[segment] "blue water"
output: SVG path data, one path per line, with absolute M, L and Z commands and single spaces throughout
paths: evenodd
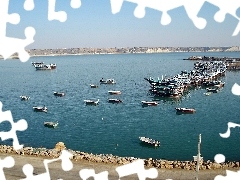
M 202 133 L 201 153 L 205 160 L 214 158 L 215 154 L 221 153 L 225 155 L 227 160 L 240 160 L 239 149 L 240 139 L 239 128 L 231 129 L 231 136 L 225 140 L 218 135 L 227 131 L 227 122 L 240 123 L 239 113 L 240 97 L 231 94 L 231 87 L 235 82 L 239 84 L 240 71 L 228 71 L 226 76 L 221 80 L 225 81 L 225 86 L 221 92 L 207 96 L 203 95 L 207 90 L 201 89 L 190 90 L 181 100 L 177 101 L 161 98 L 157 107 L 141 107 L 141 100 L 153 100 L 148 91 L 150 86 L 144 77 L 161 78 L 163 74 L 169 76 L 178 74 L 183 70 L 192 70 L 194 61 L 181 60 L 193 55 L 226 57 L 240 57 L 240 53 L 222 53 L 183 53 L 149 54 L 101 55 L 93 55 L 50 57 L 33 57 L 27 63 L 22 63 L 18 60 L 12 60 L 0 61 L 0 82 L 1 86 L 0 100 L 3 104 L 3 111 L 11 110 L 15 122 L 22 118 L 28 121 L 28 130 L 17 132 L 20 143 L 26 146 L 53 148 L 57 142 L 61 141 L 65 143 L 68 148 L 96 154 L 111 154 L 122 156 L 146 158 L 150 157 L 159 159 L 180 160 L 192 160 L 197 151 L 198 135 Z M 57 69 L 52 71 L 38 71 L 31 65 L 31 61 L 42 61 L 46 63 L 57 63 Z M 138 137 L 144 136 L 159 140 L 162 144 L 158 149 L 141 144 Z M 194 114 L 182 115 L 176 115 L 174 107 L 193 107 L 198 111 Z M 114 85 L 99 85 L 99 79 L 113 78 L 118 82 Z M 85 106 L 84 99 L 97 98 L 101 103 L 97 106 Z M 59 126 L 55 129 L 43 127 L 43 121 L 59 121 Z M 32 106 L 48 106 L 48 113 L 34 112 Z M 112 97 L 121 99 L 123 104 L 108 104 L 107 99 Z M 12 126 L 6 121 L 0 124 L 0 131 L 8 131 Z M 108 95 L 108 90 L 120 90 L 123 94 L 115 96 Z M 67 96 L 61 97 L 53 96 L 54 91 L 65 91 Z M 29 101 L 21 101 L 19 95 L 31 96 Z M 99 88 L 90 88 L 89 84 L 98 84 Z M 11 140 L 1 141 L 1 144 L 11 144 Z

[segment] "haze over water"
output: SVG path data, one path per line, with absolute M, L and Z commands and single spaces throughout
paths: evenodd
M 154 99 L 148 93 L 150 85 L 143 77 L 161 78 L 162 75 L 173 76 L 184 70 L 192 70 L 195 61 L 181 60 L 193 55 L 223 57 L 240 57 L 240 53 L 220 52 L 218 53 L 182 53 L 148 54 L 99 55 L 66 56 L 56 57 L 33 57 L 27 63 L 22 63 L 18 60 L 12 60 L 0 61 L 0 79 L 1 89 L 0 100 L 3 104 L 3 111 L 11 110 L 15 122 L 20 119 L 25 119 L 28 123 L 28 129 L 23 132 L 16 132 L 20 142 L 27 146 L 53 148 L 57 142 L 61 141 L 65 143 L 67 148 L 97 154 L 110 154 L 121 156 L 175 160 L 192 160 L 197 153 L 198 134 L 202 134 L 201 154 L 205 160 L 214 158 L 215 154 L 221 153 L 225 155 L 227 160 L 239 160 L 240 128 L 231 129 L 231 136 L 225 140 L 218 135 L 226 132 L 228 122 L 240 123 L 239 114 L 240 97 L 232 94 L 231 89 L 234 83 L 239 83 L 240 71 L 227 71 L 226 76 L 221 79 L 225 82 L 225 87 L 218 93 L 214 93 L 209 96 L 203 94 L 207 91 L 202 88 L 191 90 L 178 101 L 161 98 L 157 107 L 141 107 L 141 101 Z M 50 71 L 38 71 L 31 65 L 31 61 L 57 64 L 57 69 Z M 141 144 L 138 137 L 145 136 L 161 141 L 160 148 L 155 148 Z M 174 107 L 187 107 L 196 109 L 196 114 L 177 115 Z M 118 82 L 114 85 L 99 85 L 99 79 L 113 78 Z M 55 129 L 43 127 L 43 121 L 59 121 L 59 126 Z M 99 99 L 99 106 L 86 106 L 84 100 L 92 98 Z M 48 113 L 34 112 L 32 107 L 47 105 Z M 12 127 L 8 122 L 0 123 L 0 131 L 7 131 Z M 119 98 L 124 102 L 120 104 L 108 104 L 108 98 Z M 54 91 L 65 91 L 67 96 L 61 97 L 53 96 Z M 123 94 L 114 96 L 108 94 L 108 90 L 120 90 Z M 19 95 L 31 96 L 29 101 L 21 101 Z M 98 84 L 99 88 L 90 88 L 90 84 Z M 11 140 L 0 142 L 4 144 L 12 144 Z

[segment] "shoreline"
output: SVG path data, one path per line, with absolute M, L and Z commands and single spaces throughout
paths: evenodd
M 19 150 L 14 150 L 13 146 L 5 145 L 0 145 L 0 154 L 14 155 L 18 155 L 26 157 L 30 157 L 53 158 L 58 158 L 62 150 L 67 150 L 73 154 L 71 160 L 76 162 L 80 161 L 84 161 L 93 163 L 98 164 L 123 165 L 128 164 L 136 160 L 140 159 L 144 160 L 144 166 L 148 168 L 152 168 L 170 170 L 176 169 L 177 170 L 183 170 L 195 171 L 196 169 L 197 162 L 192 160 L 187 161 L 171 160 L 159 159 L 155 159 L 151 158 L 145 159 L 134 157 L 121 157 L 111 154 L 95 154 L 84 152 L 68 149 L 65 147 L 64 143 L 60 142 L 56 144 L 55 148 L 51 149 L 43 148 L 24 147 Z M 240 169 L 240 160 L 234 161 L 229 161 L 222 163 L 217 163 L 213 161 L 209 160 L 204 161 L 200 162 L 199 171 L 204 170 L 224 170 L 231 169 L 236 170 Z

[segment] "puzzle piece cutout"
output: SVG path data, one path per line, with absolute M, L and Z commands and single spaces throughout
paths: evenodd
M 67 19 L 67 15 L 65 11 L 55 11 L 56 0 L 48 0 L 48 20 L 51 21 L 53 20 L 57 20 L 61 22 L 65 22 Z M 71 7 L 75 9 L 80 8 L 81 4 L 81 0 L 71 0 L 70 5 Z
M 72 153 L 71 153 L 66 150 L 62 150 L 61 154 L 58 158 L 50 160 L 51 159 L 44 159 L 43 163 L 46 170 L 46 172 L 41 174 L 35 175 L 33 175 L 33 166 L 29 164 L 25 164 L 22 169 L 24 174 L 25 174 L 26 178 L 20 180 L 49 180 L 51 179 L 49 171 L 48 164 L 53 163 L 51 162 L 55 162 L 59 160 L 63 161 L 61 163 L 61 165 L 63 170 L 66 171 L 70 171 L 73 167 L 73 165 L 70 159 L 73 156 Z
M 144 179 L 149 178 L 153 179 L 158 177 L 158 172 L 155 168 L 151 168 L 146 170 L 144 167 L 144 160 L 140 159 L 138 159 L 129 164 L 124 165 L 116 168 L 116 172 L 117 171 L 119 175 L 119 180 L 122 176 L 123 177 L 130 175 L 137 174 L 139 180 L 146 180 Z
M 238 95 L 239 97 L 240 93 L 240 87 L 236 82 L 232 87 L 232 89 L 231 90 L 234 95 Z
M 182 6 L 184 7 L 188 16 L 192 21 L 196 27 L 200 29 L 204 29 L 207 23 L 207 22 L 204 18 L 198 17 L 198 14 L 202 7 L 205 2 L 208 2 L 214 5 L 219 7 L 220 10 L 216 13 L 214 17 L 215 21 L 219 22 L 223 22 L 227 13 L 239 20 L 239 22 L 232 36 L 236 36 L 239 33 L 240 29 L 240 19 L 236 14 L 237 9 L 240 7 L 240 1 L 233 0 L 229 1 L 209 0 L 200 0 L 196 1 L 188 0 L 137 0 L 110 0 L 112 12 L 114 14 L 118 13 L 121 9 L 123 2 L 125 1 L 137 4 L 137 6 L 135 9 L 134 13 L 135 17 L 139 18 L 143 18 L 145 15 L 145 8 L 150 8 L 162 12 L 162 17 L 160 23 L 163 25 L 167 25 L 171 22 L 171 18 L 168 13 L 168 11 L 169 11 Z
M 0 137 L 2 140 L 3 141 L 7 139 L 13 139 L 13 148 L 16 150 L 22 149 L 23 145 L 20 145 L 18 139 L 16 132 L 17 131 L 23 131 L 27 129 L 28 125 L 26 120 L 22 119 L 18 121 L 15 123 L 13 120 L 12 116 L 11 111 L 8 111 L 2 112 L 2 103 L 0 100 L 0 123 L 4 121 L 8 121 L 11 125 L 12 127 L 10 131 L 6 132 L 0 132 Z
M 14 159 L 10 156 L 7 157 L 2 160 L 0 157 L 0 179 L 2 180 L 6 180 L 5 173 L 4 175 L 3 168 L 9 168 L 13 167 L 15 163 Z
M 79 174 L 82 179 L 82 180 L 86 180 L 90 178 L 91 177 L 95 178 L 93 179 L 96 180 L 108 180 L 108 172 L 106 171 L 104 171 L 100 173 L 96 174 L 94 169 L 82 169 L 84 170 L 80 170 Z
M 235 171 L 226 170 L 226 176 L 221 175 L 217 175 L 214 179 L 215 180 L 239 180 L 240 178 L 240 171 L 233 172 Z
M 9 58 L 12 54 L 17 53 L 18 53 L 19 57 L 19 58 L 22 62 L 26 62 L 29 58 L 29 54 L 25 51 L 25 47 L 33 43 L 34 42 L 33 38 L 35 35 L 35 29 L 32 27 L 28 27 L 25 29 L 25 33 L 26 39 L 21 39 L 9 37 L 6 37 L 6 27 L 7 23 L 16 24 L 20 23 L 20 17 L 18 13 L 8 14 L 8 12 L 9 0 L 1 0 L 0 3 L 0 43 L 0 53 L 3 57 L 5 59 Z

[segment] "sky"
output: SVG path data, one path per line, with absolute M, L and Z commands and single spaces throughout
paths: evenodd
M 207 19 L 207 24 L 203 30 L 198 29 L 188 17 L 184 8 L 180 7 L 169 11 L 172 20 L 170 24 L 165 26 L 160 23 L 162 12 L 148 8 L 146 8 L 146 15 L 142 18 L 136 18 L 133 13 L 137 5 L 129 2 L 124 2 L 120 12 L 116 14 L 112 14 L 110 0 L 81 0 L 81 7 L 77 9 L 70 8 L 70 0 L 56 0 L 55 11 L 65 11 L 67 14 L 67 19 L 64 23 L 56 20 L 52 21 L 48 21 L 48 0 L 34 0 L 35 8 L 31 11 L 24 10 L 23 5 L 25 0 L 10 0 L 8 13 L 18 13 L 21 18 L 20 24 L 15 25 L 7 23 L 6 36 L 25 39 L 24 30 L 26 27 L 31 26 L 35 28 L 36 34 L 34 38 L 35 42 L 25 48 L 28 49 L 69 48 L 87 48 L 92 47 L 96 48 L 125 47 L 188 47 L 193 46 L 195 47 L 210 46 L 218 47 L 223 46 L 240 46 L 240 32 L 236 37 L 232 35 L 238 23 L 237 19 L 230 15 L 227 15 L 224 22 L 219 23 L 214 20 L 214 15 L 219 9 L 215 6 L 209 3 L 205 3 L 197 16 Z M 236 13 L 240 14 L 240 11 Z

